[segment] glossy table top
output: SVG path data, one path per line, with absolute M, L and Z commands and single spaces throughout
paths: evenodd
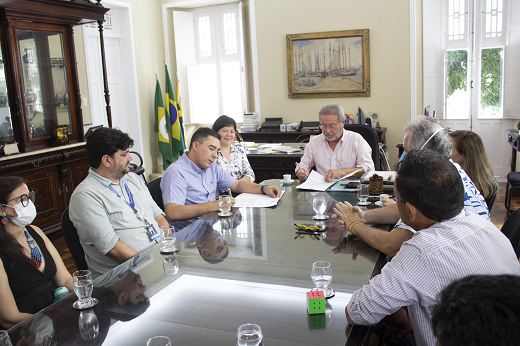
M 233 208 L 233 218 L 221 219 L 214 212 L 185 227 L 177 226 L 178 254 L 166 256 L 160 253 L 161 243 L 152 246 L 134 259 L 128 261 L 94 281 L 94 295 L 101 302 L 92 309 L 81 312 L 72 308 L 75 296 L 71 295 L 47 308 L 31 319 L 9 330 L 14 345 L 20 337 L 21 330 L 38 330 L 39 325 L 48 325 L 51 319 L 54 331 L 52 345 L 145 345 L 148 339 L 157 335 L 167 335 L 174 345 L 235 345 L 237 326 L 246 323 L 255 323 L 261 326 L 264 336 L 264 345 L 345 345 L 350 332 L 345 316 L 344 309 L 352 293 L 368 282 L 376 266 L 382 264 L 379 253 L 352 235 L 338 247 L 346 233 L 336 219 L 329 219 L 317 225 L 328 228 L 319 241 L 312 236 L 298 237 L 293 224 L 314 225 L 312 203 L 314 196 L 325 196 L 327 201 L 327 214 L 331 215 L 336 200 L 325 192 L 300 191 L 291 186 L 280 186 L 285 193 L 275 208 Z M 326 315 L 308 315 L 306 308 L 306 292 L 314 287 L 311 277 L 312 263 L 319 260 L 331 262 L 333 279 L 330 285 L 336 292 L 336 296 L 328 301 Z M 338 200 L 358 201 L 354 194 L 334 194 Z M 96 338 L 86 339 L 89 329 Z M 281 185 L 280 180 L 265 183 Z M 319 324 L 324 329 L 310 329 Z M 99 332 L 92 332 L 98 324 Z

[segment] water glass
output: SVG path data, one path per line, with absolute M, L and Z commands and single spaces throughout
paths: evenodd
M 367 200 L 369 196 L 369 185 L 367 184 L 359 184 L 358 190 L 357 192 L 357 196 L 360 201 L 360 202 L 357 203 L 360 205 L 368 205 L 371 203 L 367 201 Z
M 172 346 L 171 342 L 169 338 L 165 336 L 156 336 L 154 337 L 149 339 L 147 343 L 147 346 Z
M 95 339 L 99 334 L 99 324 L 97 316 L 92 309 L 91 310 L 81 311 L 79 317 L 78 323 L 80 332 L 82 339 L 87 340 Z
M 73 273 L 73 285 L 76 296 L 77 295 L 78 299 L 73 305 L 74 308 L 79 309 L 86 309 L 95 306 L 98 302 L 97 298 L 92 298 L 93 284 L 92 276 L 90 270 L 80 270 Z
M 231 209 L 231 196 L 227 195 L 220 195 L 219 198 L 219 208 L 220 212 L 218 215 L 222 217 L 227 217 L 232 216 Z
M 178 273 L 179 269 L 179 263 L 175 256 L 171 255 L 169 255 L 164 258 L 163 263 L 163 268 L 166 275 L 174 275 Z
M 312 280 L 316 286 L 311 291 L 323 291 L 326 298 L 332 298 L 335 294 L 334 290 L 328 288 L 328 286 L 332 280 L 332 273 L 331 264 L 326 261 L 315 261 L 312 266 L 311 276 Z
M 0 346 L 12 346 L 12 344 L 11 342 L 8 334 L 7 331 L 1 330 L 0 331 Z
M 320 220 L 327 219 L 329 215 L 324 215 L 324 213 L 326 209 L 326 201 L 324 197 L 314 197 L 313 202 L 313 208 L 317 215 L 313 216 L 313 219 Z
M 161 227 L 161 240 L 164 245 L 160 250 L 161 253 L 172 253 L 178 250 L 178 249 L 174 244 L 174 243 L 176 239 L 176 234 L 174 226 L 165 226 Z
M 259 325 L 250 323 L 248 323 L 240 326 L 237 331 L 237 346 L 257 346 L 262 343 L 263 337 L 262 331 Z

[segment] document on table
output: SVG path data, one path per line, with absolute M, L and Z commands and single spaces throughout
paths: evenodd
M 282 191 L 281 197 L 274 198 L 267 195 L 258 194 L 244 193 L 238 195 L 235 199 L 235 203 L 232 207 L 270 207 L 275 206 L 283 195 L 285 191 Z
M 296 187 L 298 189 L 303 189 L 319 191 L 326 191 L 328 187 L 340 180 L 350 177 L 362 169 L 359 169 L 348 174 L 338 179 L 335 179 L 331 182 L 325 182 L 324 176 L 313 170 L 311 172 L 305 182 L 301 184 Z

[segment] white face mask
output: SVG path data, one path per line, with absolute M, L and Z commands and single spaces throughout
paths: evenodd
M 37 214 L 35 206 L 29 198 L 29 204 L 25 207 L 20 203 L 11 207 L 15 209 L 18 216 L 9 219 L 16 225 L 20 227 L 25 227 L 33 222 Z

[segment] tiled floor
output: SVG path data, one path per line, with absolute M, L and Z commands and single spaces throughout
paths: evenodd
M 505 197 L 505 187 L 506 183 L 499 183 L 499 188 L 495 202 L 492 208 L 491 215 L 491 221 L 500 229 L 505 221 L 506 220 Z M 55 246 L 58 250 L 68 270 L 72 273 L 77 270 L 65 240 L 63 237 L 61 232 L 56 232 L 53 234 L 49 235 L 49 237 Z M 514 197 L 512 200 L 512 210 L 520 208 L 520 197 Z

